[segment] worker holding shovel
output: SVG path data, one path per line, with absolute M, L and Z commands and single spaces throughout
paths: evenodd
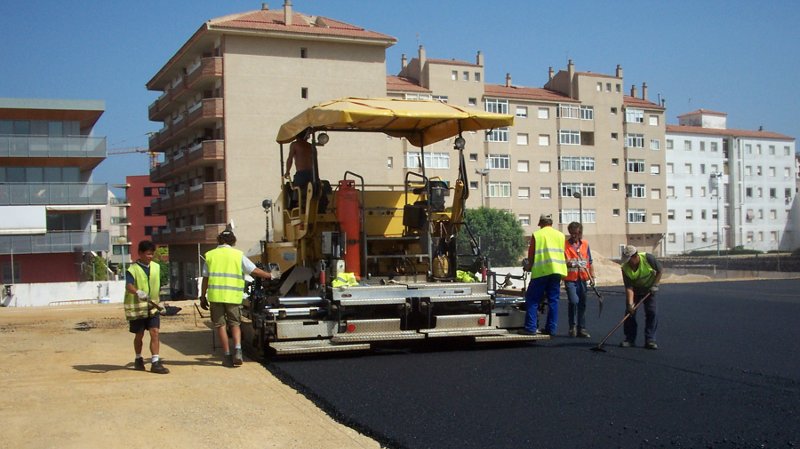
M 632 245 L 626 245 L 622 253 L 622 273 L 626 296 L 626 316 L 630 315 L 624 322 L 624 328 L 625 340 L 621 341 L 620 347 L 634 347 L 637 333 L 636 311 L 642 301 L 645 312 L 645 349 L 658 349 L 656 342 L 656 332 L 658 323 L 656 295 L 663 270 L 657 259 L 651 254 L 643 252 L 638 252 L 636 247 Z

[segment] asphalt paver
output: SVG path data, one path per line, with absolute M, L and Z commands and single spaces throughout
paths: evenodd
M 337 420 L 372 437 L 391 448 L 444 448 L 599 447 L 773 448 L 800 447 L 800 325 L 800 279 L 663 285 L 658 295 L 659 318 L 658 351 L 643 349 L 644 314 L 638 313 L 640 337 L 633 349 L 616 346 L 623 338 L 621 329 L 606 342 L 607 353 L 590 351 L 624 315 L 622 287 L 606 290 L 603 316 L 598 319 L 598 305 L 591 292 L 587 316 L 590 340 L 566 337 L 566 301 L 561 301 L 558 334 L 549 341 L 501 346 L 466 346 L 460 342 L 378 350 L 366 354 L 273 360 L 266 363 L 268 369 L 316 403 Z

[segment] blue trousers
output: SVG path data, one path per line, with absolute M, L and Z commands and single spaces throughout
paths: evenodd
M 548 309 L 547 322 L 544 329 L 545 333 L 555 334 L 557 326 L 558 314 L 558 304 L 560 292 L 561 274 L 552 274 L 541 277 L 532 279 L 525 294 L 526 307 L 525 328 L 530 331 L 534 331 L 538 329 L 538 307 L 542 297 L 546 295 L 548 303 Z
M 567 294 L 568 302 L 568 322 L 570 328 L 577 326 L 580 329 L 586 329 L 585 313 L 587 300 L 587 285 L 586 281 L 580 280 L 574 281 L 565 281 L 564 283 Z
M 625 322 L 623 327 L 626 340 L 634 344 L 637 335 L 638 325 L 636 319 L 639 309 L 644 309 L 645 317 L 645 328 L 644 332 L 645 342 L 656 341 L 656 332 L 658 324 L 657 311 L 657 304 L 655 295 L 651 294 L 644 304 L 638 307 L 634 315 L 628 318 Z M 647 293 L 634 292 L 634 304 L 638 303 Z

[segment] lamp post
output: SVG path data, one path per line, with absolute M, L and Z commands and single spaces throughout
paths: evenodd
M 712 172 L 711 175 L 716 192 L 716 198 L 717 206 L 716 204 L 717 214 L 716 224 L 717 226 L 717 256 L 720 256 L 720 245 L 721 239 L 720 218 L 720 185 L 722 173 L 718 171 L 716 172 Z
M 485 177 L 489 175 L 489 169 L 483 169 L 479 170 L 477 169 L 476 168 L 475 173 L 481 176 L 480 180 L 481 200 L 481 207 L 484 207 L 484 195 L 485 197 L 484 188 L 484 183 L 483 181 Z
M 580 201 L 579 202 L 579 222 L 582 226 L 583 217 L 582 212 L 582 195 L 579 191 L 575 191 L 572 196 Z

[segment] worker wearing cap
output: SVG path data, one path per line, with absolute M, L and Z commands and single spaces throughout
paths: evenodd
M 634 245 L 628 245 L 623 248 L 621 266 L 626 295 L 626 313 L 631 315 L 624 322 L 624 328 L 625 339 L 619 346 L 624 347 L 634 347 L 638 328 L 635 314 L 638 309 L 637 305 L 642 301 L 645 312 L 645 349 L 658 349 L 656 341 L 656 332 L 658 324 L 656 295 L 663 271 L 659 261 L 651 254 L 638 251 Z
M 221 346 L 224 352 L 224 365 L 229 367 L 242 365 L 243 361 L 241 342 L 241 307 L 245 283 L 244 278 L 245 273 L 265 279 L 279 278 L 281 274 L 277 270 L 270 273 L 261 270 L 240 251 L 232 247 L 236 242 L 236 238 L 231 229 L 227 228 L 218 237 L 218 246 L 206 253 L 202 271 L 203 278 L 200 302 L 203 309 L 208 310 L 210 305 L 211 318 L 220 341 Z M 235 355 L 231 355 L 227 330 L 229 324 L 234 342 Z
M 549 335 L 554 335 L 556 331 L 558 315 L 558 302 L 560 294 L 561 278 L 567 275 L 565 252 L 566 235 L 552 227 L 552 216 L 548 214 L 541 214 L 538 224 L 540 229 L 534 232 L 531 238 L 528 254 L 528 261 L 524 270 L 531 270 L 531 281 L 525 294 L 526 308 L 526 314 L 524 328 L 520 330 L 520 334 L 533 335 L 540 333 L 538 329 L 538 307 L 543 295 L 547 295 L 548 307 L 547 323 L 542 333 Z

